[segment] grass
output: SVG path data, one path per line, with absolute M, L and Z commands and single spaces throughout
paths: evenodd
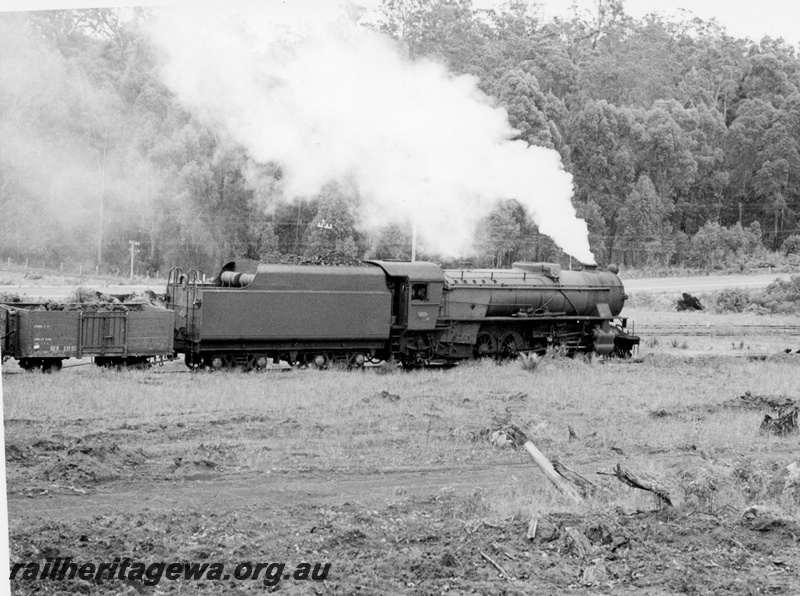
M 498 419 L 510 420 L 523 429 L 542 451 L 592 475 L 599 464 L 612 461 L 628 461 L 678 484 L 678 471 L 669 468 L 670 454 L 681 460 L 702 453 L 711 458 L 787 452 L 797 437 L 776 438 L 758 433 L 763 413 L 742 411 L 708 413 L 705 408 L 750 391 L 761 394 L 793 394 L 796 390 L 796 363 L 726 359 L 675 363 L 664 356 L 638 364 L 547 358 L 531 374 L 517 362 L 477 361 L 448 370 L 431 369 L 387 375 L 371 370 L 356 372 L 304 370 L 258 374 L 225 373 L 165 374 L 141 371 L 114 373 L 89 370 L 52 375 L 32 374 L 8 375 L 3 379 L 5 420 L 36 421 L 39 435 L 66 441 L 95 436 L 132 441 L 128 448 L 142 447 L 155 461 L 170 462 L 175 456 L 190 460 L 210 460 L 225 470 L 279 471 L 308 470 L 365 472 L 456 465 L 490 465 L 494 463 L 530 463 L 525 453 L 492 445 L 482 433 Z M 536 508 L 564 507 L 564 502 L 538 474 L 534 482 L 527 473 L 484 495 L 496 516 Z M 613 497 L 648 500 L 613 481 L 609 489 Z M 19 440 L 17 424 L 7 425 L 7 441 Z M 661 410 L 680 413 L 656 418 L 651 413 Z M 569 440 L 568 424 L 573 427 L 579 439 Z
M 740 593 L 796 593 L 796 522 L 800 517 L 800 489 L 790 489 L 786 466 L 797 457 L 797 435 L 774 437 L 758 432 L 763 413 L 712 408 L 745 392 L 796 395 L 796 359 L 751 360 L 736 357 L 688 358 L 667 346 L 635 362 L 544 357 L 531 373 L 519 362 L 478 361 L 447 370 L 384 373 L 381 368 L 356 372 L 303 370 L 287 372 L 170 374 L 151 371 L 112 373 L 84 367 L 54 375 L 18 374 L 4 376 L 8 487 L 13 514 L 9 524 L 13 562 L 56 555 L 101 561 L 124 556 L 151 561 L 213 558 L 232 565 L 244 560 L 333 561 L 333 572 L 325 589 L 334 593 L 516 593 L 559 593 L 592 589 L 605 593 Z M 560 495 L 521 449 L 490 444 L 488 431 L 509 421 L 518 424 L 547 456 L 555 457 L 599 486 L 598 495 L 577 504 Z M 676 507 L 661 510 L 654 496 L 594 472 L 619 463 L 641 476 L 649 475 L 668 489 Z M 27 593 L 60 593 L 67 589 L 93 594 L 132 591 L 122 583 L 73 586 L 48 581 L 16 584 Z M 115 454 L 107 460 L 69 455 L 81 445 Z M 219 583 L 183 585 L 192 593 L 217 593 Z M 92 469 L 119 477 L 102 483 L 85 479 Z M 501 580 L 487 554 L 517 580 Z M 303 593 L 305 586 L 286 582 L 286 593 Z M 539 528 L 535 541 L 525 536 L 533 519 Z M 584 557 L 577 547 L 580 535 L 591 543 Z M 167 593 L 183 593 L 178 583 L 162 585 Z M 143 462 L 125 463 L 137 452 Z
M 40 267 L 41 261 L 31 261 L 29 268 L 22 264 L 13 263 L 9 265 L 6 260 L 0 260 L 0 286 L 43 286 L 54 285 L 77 286 L 86 285 L 93 286 L 149 284 L 155 286 L 166 286 L 166 278 L 149 277 L 136 274 L 132 280 L 124 270 L 118 274 L 101 271 L 96 274 L 94 266 L 87 265 L 81 270 L 76 266 L 66 267 L 63 271 L 59 268 Z

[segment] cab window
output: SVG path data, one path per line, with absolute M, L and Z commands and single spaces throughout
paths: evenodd
M 412 284 L 412 301 L 428 301 L 428 284 L 416 284 Z

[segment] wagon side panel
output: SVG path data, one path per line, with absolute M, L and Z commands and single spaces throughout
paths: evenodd
M 173 342 L 174 312 L 166 309 L 148 309 L 140 311 L 134 311 L 127 313 L 127 351 L 129 356 L 167 356 L 173 354 Z
M 68 358 L 77 356 L 80 348 L 79 336 L 80 320 L 80 313 L 72 311 L 46 311 L 18 310 L 17 347 L 17 358 Z
M 126 356 L 127 324 L 127 313 L 123 311 L 100 311 L 96 312 L 81 312 L 81 334 L 80 339 L 81 355 L 88 356 Z

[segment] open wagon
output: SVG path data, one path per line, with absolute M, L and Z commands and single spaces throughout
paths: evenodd
M 4 360 L 13 357 L 23 369 L 48 371 L 59 370 L 64 359 L 93 357 L 96 364 L 103 366 L 123 366 L 142 365 L 157 357 L 168 358 L 173 357 L 173 311 L 146 304 L 81 305 L 60 305 L 58 310 L 49 310 L 42 304 L 0 304 L 0 348 Z

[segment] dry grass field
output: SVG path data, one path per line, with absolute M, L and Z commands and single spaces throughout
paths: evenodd
M 72 265 L 64 269 L 39 267 L 40 262 L 31 262 L 29 267 L 19 264 L 8 263 L 0 260 L 0 287 L 7 287 L 7 292 L 14 293 L 14 286 L 20 286 L 25 288 L 55 286 L 70 286 L 77 287 L 81 286 L 100 287 L 108 285 L 122 285 L 148 283 L 165 285 L 166 280 L 152 277 L 138 276 L 130 279 L 125 271 L 110 273 L 106 271 L 99 272 L 90 266 L 85 268 Z
M 360 371 L 270 370 L 264 373 L 189 373 L 178 363 L 148 371 L 108 372 L 82 365 L 55 374 L 19 374 L 13 363 L 5 363 L 3 383 L 12 563 L 71 557 L 77 561 L 110 562 L 116 557 L 145 562 L 220 562 L 233 568 L 240 562 L 332 563 L 325 581 L 283 580 L 268 588 L 259 580 L 166 580 L 150 587 L 142 581 L 22 580 L 12 583 L 18 594 L 95 593 L 130 594 L 252 592 L 339 594 L 596 594 L 747 594 L 800 593 L 800 479 L 786 467 L 800 459 L 797 434 L 777 436 L 759 431 L 766 410 L 741 407 L 742 394 L 798 396 L 800 356 L 779 354 L 781 345 L 800 344 L 797 334 L 764 334 L 703 313 L 682 314 L 635 312 L 638 326 L 664 332 L 644 338 L 640 355 L 632 361 L 550 358 L 529 372 L 518 362 L 474 362 L 454 368 L 405 372 L 383 366 Z M 596 494 L 577 504 L 562 497 L 525 452 L 506 439 L 510 423 L 520 427 L 547 457 L 554 457 L 597 484 Z M 661 506 L 653 495 L 595 472 L 618 464 L 657 480 L 668 489 L 674 506 Z M 702 318 L 708 333 L 672 335 L 666 325 L 695 324 Z M 782 324 L 780 318 L 760 317 L 759 324 Z M 527 538 L 533 518 L 537 529 L 533 539 Z

